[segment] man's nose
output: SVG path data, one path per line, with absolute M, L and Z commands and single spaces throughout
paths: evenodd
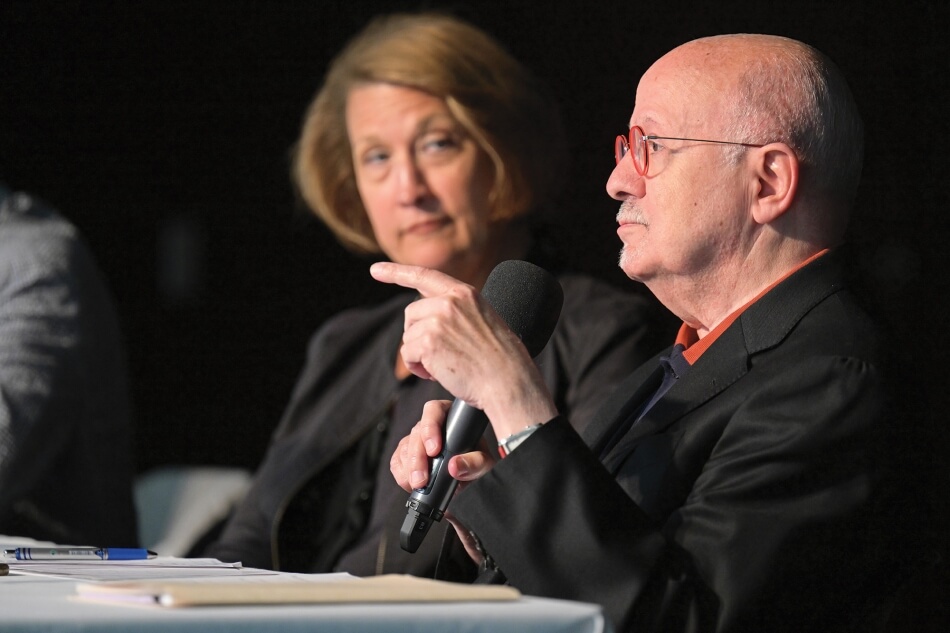
M 617 200 L 624 200 L 630 197 L 643 197 L 645 190 L 645 179 L 637 171 L 633 164 L 632 156 L 628 154 L 616 164 L 610 175 L 606 184 L 606 190 L 611 197 Z

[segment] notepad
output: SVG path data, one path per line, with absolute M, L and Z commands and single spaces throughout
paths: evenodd
M 453 583 L 397 574 L 363 578 L 337 574 L 318 575 L 307 578 L 304 574 L 291 579 L 285 578 L 267 580 L 248 577 L 233 580 L 189 579 L 170 581 L 153 581 L 82 583 L 76 585 L 76 598 L 85 601 L 166 607 L 185 607 L 223 605 L 307 604 L 478 601 L 512 601 L 520 598 L 520 592 L 512 587 L 500 585 L 478 585 Z

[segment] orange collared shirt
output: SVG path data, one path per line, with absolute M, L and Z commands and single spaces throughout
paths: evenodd
M 704 337 L 699 338 L 697 331 L 685 323 L 682 324 L 677 335 L 675 343 L 684 346 L 683 357 L 692 365 L 744 311 L 781 282 L 808 264 L 827 253 L 829 249 L 824 249 L 799 264 L 767 287 L 748 302 L 733 312 Z

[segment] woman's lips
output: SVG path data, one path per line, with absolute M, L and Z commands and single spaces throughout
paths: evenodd
M 404 229 L 402 234 L 409 235 L 427 235 L 439 231 L 451 223 L 450 219 L 446 217 L 433 219 L 415 223 Z

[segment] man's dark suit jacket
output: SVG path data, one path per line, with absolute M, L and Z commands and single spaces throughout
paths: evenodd
M 562 417 L 550 421 L 484 477 L 463 489 L 449 509 L 476 534 L 511 583 L 528 594 L 601 603 L 617 629 L 638 631 L 833 630 L 849 628 L 874 598 L 872 582 L 885 538 L 878 499 L 880 443 L 887 420 L 879 334 L 843 283 L 844 276 L 833 255 L 824 255 L 796 272 L 747 309 L 601 461 L 599 453 L 616 428 L 652 396 L 662 377 L 656 357 L 625 381 L 580 437 Z

